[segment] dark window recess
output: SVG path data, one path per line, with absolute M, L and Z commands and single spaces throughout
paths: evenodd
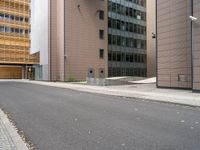
M 4 14 L 0 13 L 0 19 L 4 19 Z
M 100 39 L 104 39 L 104 30 L 99 30 L 99 37 Z
M 29 19 L 27 18 L 25 18 L 25 22 L 29 22 Z
M 102 59 L 104 58 L 104 49 L 100 49 L 99 52 L 99 58 Z
M 112 59 L 112 55 L 110 51 L 108 54 L 108 60 L 111 61 Z
M 101 10 L 99 12 L 99 18 L 100 20 L 104 20 L 104 12 L 105 11 Z

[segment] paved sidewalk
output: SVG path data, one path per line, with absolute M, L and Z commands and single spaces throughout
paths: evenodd
M 4 113 L 0 108 L 0 150 L 28 150 L 28 149 L 25 143 L 24 143 L 14 127 L 12 125 L 5 114 Z
M 173 103 L 178 104 L 193 106 L 199 106 L 200 108 L 200 93 L 194 93 L 190 90 L 186 90 L 166 89 L 160 89 L 156 88 L 155 84 L 137 84 L 121 86 L 107 86 L 103 87 L 97 86 L 92 86 L 83 84 L 58 82 L 47 82 L 39 81 L 19 80 L 1 80 L 3 81 L 20 82 L 24 83 L 28 83 L 42 85 L 56 87 L 64 88 L 81 91 L 93 93 L 96 93 L 109 95 L 126 97 L 143 99 L 156 101 Z

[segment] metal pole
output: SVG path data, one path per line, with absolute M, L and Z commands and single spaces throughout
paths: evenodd
M 193 90 L 194 79 L 193 74 L 194 76 L 193 64 L 194 64 L 193 60 L 194 50 L 194 24 L 192 20 L 191 23 L 191 80 L 192 84 L 191 82 L 192 88 Z M 193 3 L 194 3 L 193 0 L 191 0 L 191 16 L 195 15 L 194 14 L 194 12 Z
M 158 24 L 157 26 L 158 22 L 158 18 L 157 20 L 158 14 L 158 9 L 157 11 L 158 7 L 158 5 L 157 7 L 158 3 L 157 0 L 155 1 L 156 5 L 156 11 L 155 9 L 156 13 L 155 11 L 156 15 L 156 20 L 155 18 L 156 24 L 156 83 L 157 89 L 159 85 L 158 84 Z
M 68 80 L 66 78 L 66 70 L 67 64 L 66 66 L 67 60 L 66 47 L 66 42 L 65 44 L 66 38 L 66 34 L 65 36 L 66 30 L 66 19 L 65 21 L 66 18 L 65 13 L 66 9 L 65 11 L 66 1 L 64 0 L 64 7 L 63 5 L 64 9 L 63 7 L 64 11 L 63 9 L 64 13 L 64 16 L 63 14 L 64 17 L 63 16 L 64 21 L 64 81 Z

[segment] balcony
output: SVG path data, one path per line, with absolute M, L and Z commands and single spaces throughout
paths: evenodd
M 30 46 L 30 40 L 28 36 L 26 35 L 22 36 L 19 34 L 4 33 L 0 33 L 0 45 L 6 45 L 17 46 L 21 46 L 29 48 Z

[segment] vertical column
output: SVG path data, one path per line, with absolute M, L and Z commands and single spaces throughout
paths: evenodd
M 200 5 L 200 1 L 198 0 L 192 0 L 193 2 L 193 11 L 192 16 L 193 16 L 198 19 L 195 21 L 193 21 L 192 26 L 193 33 L 192 37 L 193 39 L 192 41 L 193 45 L 192 43 L 193 50 L 192 61 L 193 63 L 192 62 L 193 67 L 192 65 L 193 73 L 193 90 L 196 91 L 200 91 L 200 37 L 199 39 L 200 35 L 200 9 L 199 11 Z

